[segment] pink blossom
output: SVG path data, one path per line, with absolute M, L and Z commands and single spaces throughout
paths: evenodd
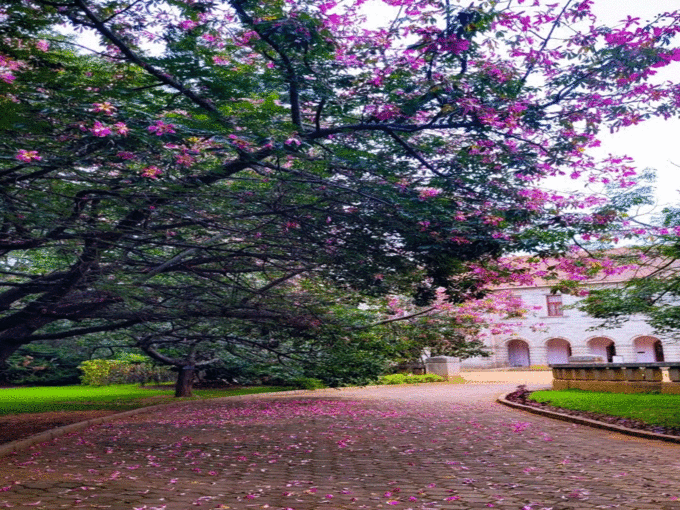
M 401 111 L 399 107 L 393 104 L 384 104 L 382 105 L 368 105 L 365 110 L 366 114 L 380 121 L 384 121 L 389 120 L 401 114 Z
M 158 177 L 158 176 L 162 174 L 162 170 L 157 167 L 158 166 L 153 165 L 143 169 L 143 170 L 140 176 L 154 179 Z
M 186 31 L 190 31 L 198 26 L 198 22 L 197 22 L 193 20 L 185 20 L 181 22 L 178 24 L 179 28 Z
M 159 120 L 152 125 L 147 128 L 150 133 L 154 133 L 157 136 L 161 136 L 164 134 L 168 134 L 175 133 L 175 126 L 172 124 L 164 123 L 163 121 Z
M 319 10 L 324 14 L 326 14 L 328 10 L 332 9 L 333 8 L 337 5 L 337 1 L 328 1 L 318 5 Z
M 426 188 L 421 188 L 419 191 L 419 199 L 424 200 L 428 198 L 432 198 L 442 193 L 442 190 L 437 188 L 425 187 Z
M 94 136 L 99 137 L 105 137 L 111 134 L 111 128 L 105 125 L 98 121 L 95 121 L 94 126 L 90 130 Z
M 94 103 L 91 111 L 99 113 L 100 112 L 104 113 L 108 115 L 112 115 L 116 111 L 116 107 L 109 102 L 104 102 L 102 103 Z
M 42 39 L 36 42 L 35 45 L 37 49 L 43 52 L 47 52 L 49 49 L 49 44 L 46 40 Z
M 183 153 L 176 156 L 176 163 L 180 165 L 180 166 L 189 167 L 195 162 L 194 158 L 188 154 L 184 153 Z
M 43 158 L 38 154 L 38 151 L 29 151 L 20 149 L 15 156 L 16 159 L 23 162 L 39 161 Z
M 125 123 L 121 122 L 116 122 L 113 126 L 114 131 L 118 134 L 124 136 L 128 134 L 129 132 L 129 128 Z
M 226 65 L 230 64 L 230 61 L 226 58 L 218 55 L 214 55 L 212 58 L 214 64 L 217 65 Z
M 6 73 L 0 73 L 0 80 L 5 82 L 6 83 L 11 84 L 16 78 L 17 77 L 8 72 L 4 72 Z

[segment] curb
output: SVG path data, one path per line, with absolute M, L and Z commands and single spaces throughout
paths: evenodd
M 590 419 L 537 408 L 521 404 L 507 400 L 506 398 L 511 392 L 504 394 L 497 398 L 497 402 L 506 406 L 542 416 L 563 421 L 574 423 L 600 429 L 607 430 L 623 434 L 652 440 L 656 440 L 680 444 L 680 436 L 674 436 L 630 428 Z
M 14 441 L 0 445 L 0 458 L 7 455 L 14 454 L 27 449 L 36 444 L 47 442 L 64 435 L 82 430 L 94 425 L 97 425 L 120 418 L 137 415 L 147 411 L 151 411 L 171 404 L 159 404 L 152 406 L 139 408 L 105 416 L 91 419 L 63 426 L 34 435 L 27 438 Z

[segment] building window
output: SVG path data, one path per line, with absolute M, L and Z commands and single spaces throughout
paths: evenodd
M 554 317 L 563 316 L 562 301 L 562 295 L 546 295 L 547 301 L 547 316 Z

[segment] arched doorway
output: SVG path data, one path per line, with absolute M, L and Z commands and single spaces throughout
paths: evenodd
M 604 337 L 595 337 L 588 341 L 587 345 L 591 354 L 598 356 L 602 356 L 606 362 L 612 362 L 613 358 L 616 354 L 616 351 L 614 341 L 608 338 Z
M 509 365 L 512 367 L 526 367 L 530 366 L 530 352 L 528 343 L 522 340 L 512 340 L 507 343 Z
M 549 365 L 556 364 L 564 364 L 568 363 L 568 359 L 572 352 L 570 343 L 566 340 L 559 338 L 553 338 L 546 341 L 547 355 L 547 361 Z
M 633 344 L 636 355 L 636 362 L 646 363 L 651 362 L 660 362 L 664 361 L 663 347 L 660 340 L 651 336 L 643 336 L 635 338 Z

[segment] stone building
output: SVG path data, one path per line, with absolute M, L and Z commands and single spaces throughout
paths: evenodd
M 510 291 L 521 299 L 527 309 L 535 311 L 519 321 L 521 325 L 510 335 L 490 336 L 484 339 L 491 356 L 487 358 L 470 358 L 462 362 L 462 368 L 518 367 L 566 363 L 568 356 L 599 355 L 611 362 L 637 362 L 680 361 L 680 341 L 653 334 L 653 329 L 640 317 L 633 316 L 620 327 L 612 329 L 598 327 L 602 321 L 591 317 L 571 306 L 581 298 L 572 295 L 552 294 L 548 283 L 539 283 L 530 287 L 508 287 L 500 290 Z M 587 284 L 593 289 L 618 285 L 631 275 L 624 274 Z

